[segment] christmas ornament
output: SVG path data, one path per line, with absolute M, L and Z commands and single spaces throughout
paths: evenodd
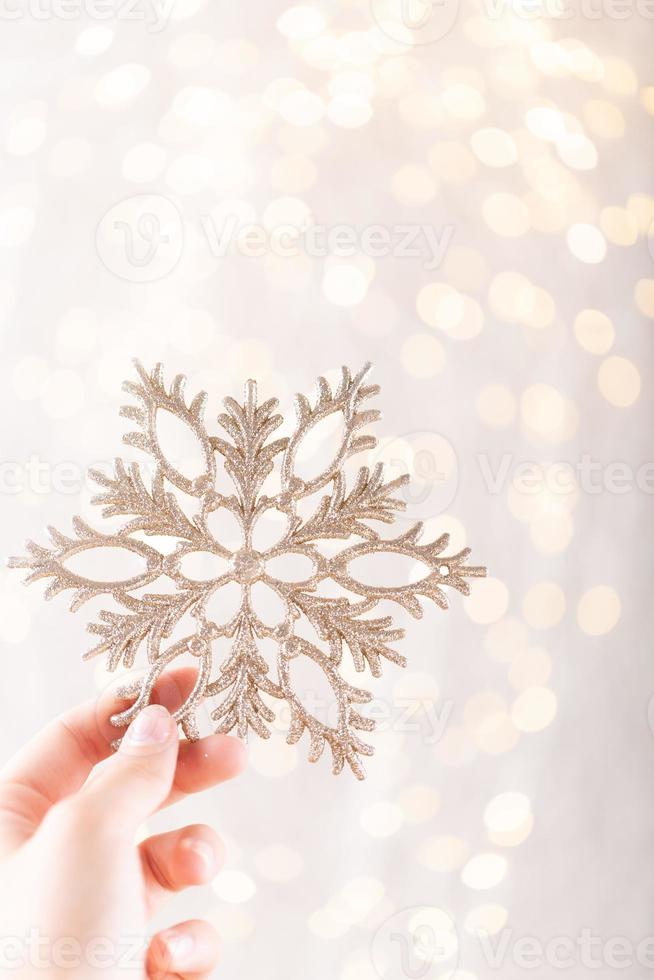
M 270 438 L 283 421 L 274 398 L 258 404 L 256 382 L 247 381 L 243 404 L 226 397 L 218 422 L 225 435 L 210 435 L 204 423 L 205 392 L 188 401 L 184 394 L 185 378 L 179 374 L 168 389 L 159 364 L 150 374 L 137 362 L 138 383 L 126 382 L 124 388 L 138 402 L 120 411 L 139 428 L 123 440 L 152 457 L 155 475 L 148 482 L 138 464 L 116 460 L 113 476 L 92 470 L 90 476 L 103 490 L 94 500 L 106 518 L 130 518 L 117 533 L 98 532 L 78 517 L 73 520 L 74 537 L 50 528 L 51 548 L 28 542 L 28 557 L 12 559 L 10 565 L 30 570 L 26 582 L 49 578 L 46 598 L 73 589 L 72 610 L 100 594 L 113 597 L 119 611 L 104 611 L 87 628 L 100 639 L 84 659 L 106 654 L 108 669 L 132 668 L 142 647 L 147 652 L 148 674 L 119 691 L 132 705 L 111 719 L 116 727 L 125 727 L 150 702 L 157 679 L 184 653 L 197 657 L 197 678 L 192 691 L 174 715 L 189 740 L 200 738 L 195 713 L 204 699 L 218 699 L 212 715 L 219 731 L 269 738 L 275 700 L 286 701 L 290 710 L 289 744 L 298 742 L 308 732 L 310 761 L 316 762 L 328 744 L 336 774 L 347 764 L 359 780 L 365 777 L 361 756 L 372 756 L 374 750 L 359 735 L 376 727 L 359 709 L 372 699 L 369 692 L 346 681 L 339 670 L 345 657 L 351 657 L 356 671 L 380 677 L 385 660 L 404 667 L 406 660 L 392 645 L 404 635 L 389 616 L 371 615 L 382 600 L 394 601 L 418 619 L 422 614 L 420 596 L 447 608 L 446 587 L 469 594 L 466 578 L 484 576 L 485 568 L 465 565 L 470 549 L 447 556 L 448 534 L 431 543 L 421 543 L 421 523 L 391 539 L 382 539 L 374 523 L 392 524 L 406 505 L 397 495 L 409 476 L 385 482 L 382 464 L 360 468 L 352 488 L 347 488 L 343 465 L 350 456 L 375 448 L 376 439 L 363 431 L 381 414 L 364 406 L 380 389 L 365 383 L 370 364 L 353 376 L 345 367 L 335 390 L 321 376 L 314 403 L 302 394 L 296 397 L 297 422 L 290 438 Z M 144 571 L 124 581 L 97 581 L 75 573 L 65 563 L 77 554 L 99 548 L 125 549 L 141 558 Z M 427 568 L 426 576 L 410 584 L 371 586 L 358 581 L 349 567 L 356 558 L 387 553 L 408 556 Z M 298 450 L 309 431 L 333 414 L 341 417 L 342 435 L 333 459 L 319 475 L 303 481 L 297 474 Z M 307 657 L 322 670 L 334 693 L 338 715 L 330 725 L 307 710 L 293 684 L 293 662 Z M 159 412 L 171 413 L 194 434 L 203 463 L 200 477 L 186 477 L 163 452 L 157 425 Z M 254 546 L 256 522 L 273 511 L 281 515 L 286 528 L 275 546 L 258 551 Z M 253 590 L 263 583 L 282 600 L 284 612 L 281 623 L 265 623 L 253 603 Z M 311 562 L 311 574 L 299 582 L 276 578 L 269 565 L 282 555 L 303 556 Z M 197 581 L 182 570 L 186 558 L 201 552 L 224 560 L 225 572 Z M 228 548 L 211 530 L 212 516 L 222 509 L 235 517 L 243 537 L 239 548 Z M 231 582 L 240 586 L 240 605 L 225 623 L 209 612 L 210 600 Z M 277 648 L 276 677 L 257 647 L 263 638 L 273 639 Z M 148 536 L 173 538 L 177 545 L 166 554 L 142 539 Z M 176 587 L 172 593 L 142 591 L 164 575 Z M 279 492 L 269 497 L 262 489 L 279 461 Z M 215 644 L 223 637 L 231 649 L 214 674 Z M 323 597 L 317 588 L 328 580 L 346 590 L 341 597 Z M 319 544 L 330 539 L 351 543 L 330 558 Z M 297 626 L 305 617 L 324 647 L 301 636 Z M 298 513 L 302 501 L 327 488 L 307 517 Z M 217 465 L 220 459 L 232 484 L 230 493 L 222 484 Z M 193 499 L 196 512 L 189 517 L 180 494 Z M 193 625 L 173 642 L 173 631 L 187 620 Z

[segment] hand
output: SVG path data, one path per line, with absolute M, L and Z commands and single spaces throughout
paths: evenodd
M 157 691 L 158 702 L 142 712 L 128 730 L 117 753 L 112 753 L 110 742 L 121 734 L 109 722 L 110 715 L 127 706 L 116 701 L 81 706 L 53 723 L 0 772 L 0 976 L 18 980 L 114 978 L 161 980 L 169 978 L 207 978 L 218 960 L 217 936 L 209 924 L 199 921 L 181 923 L 146 942 L 147 920 L 171 893 L 212 880 L 221 865 L 222 846 L 215 832 L 208 826 L 189 826 L 134 844 L 138 827 L 159 808 L 239 774 L 244 765 L 244 747 L 238 739 L 218 734 L 195 743 L 179 742 L 177 727 L 164 704 L 179 704 L 180 691 L 191 690 L 193 671 L 170 674 Z

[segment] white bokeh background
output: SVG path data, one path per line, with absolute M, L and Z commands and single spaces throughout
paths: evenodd
M 418 481 L 412 513 L 470 546 L 491 575 L 446 614 L 429 607 L 420 623 L 406 622 L 408 671 L 388 668 L 374 691 L 386 713 L 364 785 L 305 763 L 305 746 L 253 742 L 248 774 L 151 824 L 208 820 L 227 838 L 229 864 L 212 886 L 176 899 L 162 921 L 202 914 L 217 922 L 226 950 L 218 976 L 326 980 L 373 980 L 386 956 L 388 979 L 486 980 L 490 977 L 645 977 L 651 971 L 634 960 L 621 971 L 602 945 L 622 936 L 634 948 L 653 933 L 651 872 L 654 739 L 647 719 L 654 677 L 650 645 L 654 469 L 651 449 L 654 243 L 652 12 L 644 5 L 571 5 L 572 16 L 464 0 L 409 32 L 391 4 L 353 0 L 296 7 L 176 0 L 157 30 L 151 7 L 112 8 L 111 16 L 37 16 L 26 3 L 2 22 L 0 269 L 3 551 L 13 554 L 51 522 L 66 530 L 73 514 L 93 515 L 79 474 L 121 452 L 120 386 L 134 357 L 188 374 L 190 389 L 210 392 L 209 417 L 252 376 L 290 412 L 293 392 L 309 390 L 316 375 L 373 360 L 385 415 L 377 430 L 393 466 L 403 459 Z M 82 664 L 85 613 L 70 617 L 64 597 L 44 606 L 38 587 L 25 591 L 16 572 L 0 571 L 2 758 L 6 758 L 53 715 L 108 683 L 102 669 Z M 459 942 L 445 942 L 443 963 L 403 967 L 391 931 L 409 936 L 414 908 L 440 929 L 450 922 Z M 599 938 L 594 969 L 577 950 L 567 972 L 549 961 L 530 971 L 512 957 L 517 938 L 579 940 L 586 931 Z M 280 254 L 268 236 L 287 226 L 356 229 L 357 245 Z M 264 229 L 221 256 L 214 237 L 232 221 Z M 497 967 L 484 956 L 477 931 L 509 937 L 507 958 Z M 429 268 L 424 226 L 447 244 L 441 265 Z M 372 227 L 392 244 L 373 255 L 361 236 Z M 402 254 L 397 240 L 413 228 L 419 254 Z M 433 711 L 443 720 L 442 738 L 434 739 Z M 409 728 L 400 721 L 407 702 L 415 711 Z

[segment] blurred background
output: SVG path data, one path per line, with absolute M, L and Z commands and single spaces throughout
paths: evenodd
M 219 976 L 325 980 L 485 980 L 490 977 L 646 977 L 654 968 L 652 849 L 654 678 L 651 643 L 654 254 L 652 155 L 654 6 L 644 0 L 350 0 L 230 5 L 209 0 L 17 1 L 2 5 L 0 241 L 1 513 L 4 554 L 16 554 L 50 522 L 67 531 L 74 513 L 96 521 L 85 471 L 122 453 L 121 382 L 132 375 L 132 357 L 189 375 L 189 391 L 208 390 L 210 428 L 224 395 L 239 396 L 249 376 L 291 416 L 293 392 L 311 392 L 316 376 L 372 360 L 383 413 L 374 457 L 413 475 L 406 518 L 425 520 L 430 537 L 447 530 L 490 574 L 446 613 L 428 605 L 419 624 L 400 611 L 408 669 L 388 667 L 372 687 L 379 724 L 365 784 L 306 763 L 306 742 L 289 748 L 280 727 L 269 742 L 252 740 L 248 775 L 154 821 L 143 833 L 184 820 L 212 822 L 228 841 L 228 865 L 211 886 L 176 900 L 161 922 L 198 915 L 214 920 L 226 944 Z M 107 686 L 103 664 L 84 664 L 86 609 L 71 617 L 64 596 L 44 606 L 40 585 L 24 591 L 18 572 L 0 571 L 2 761 L 56 713 Z

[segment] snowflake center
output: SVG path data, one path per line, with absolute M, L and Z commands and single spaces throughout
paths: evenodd
M 264 565 L 259 552 L 243 549 L 235 553 L 231 560 L 231 567 L 232 573 L 236 581 L 240 584 L 249 584 L 255 582 L 262 576 L 264 569 Z

